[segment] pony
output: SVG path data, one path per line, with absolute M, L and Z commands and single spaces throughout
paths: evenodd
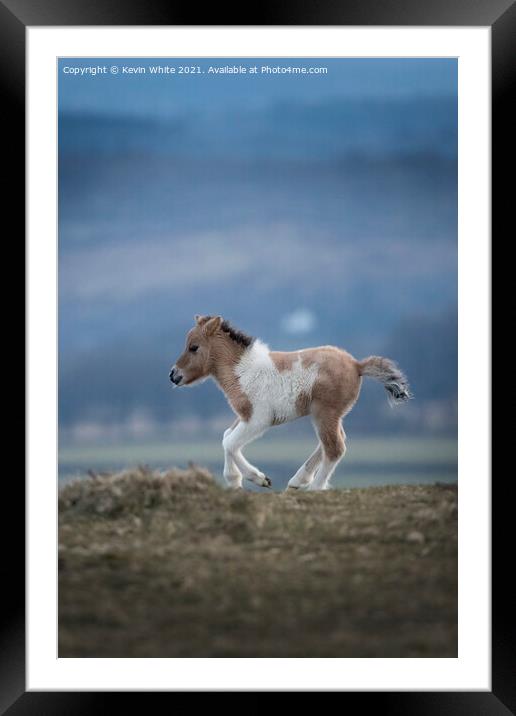
M 330 479 L 346 450 L 346 437 L 342 424 L 343 417 L 349 413 L 358 398 L 363 377 L 370 377 L 382 382 L 392 403 L 404 402 L 412 397 L 407 379 L 394 361 L 383 357 L 371 356 L 359 361 L 343 349 L 328 345 L 288 352 L 271 351 L 265 343 L 242 332 L 220 316 L 196 315 L 194 327 L 187 333 L 184 350 L 170 370 L 169 377 L 174 386 L 191 386 L 212 377 L 223 392 L 237 419 L 224 433 L 222 444 L 224 452 L 224 478 L 230 488 L 242 488 L 243 477 L 261 487 L 271 487 L 271 479 L 245 459 L 242 450 L 245 446 L 259 437 L 269 428 L 310 415 L 318 438 L 317 447 L 288 482 L 287 490 L 324 490 L 329 488 Z

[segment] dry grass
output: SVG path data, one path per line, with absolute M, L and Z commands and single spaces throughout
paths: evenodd
M 457 655 L 457 491 L 451 486 L 397 486 L 314 493 L 232 492 L 221 489 L 206 470 L 194 467 L 162 473 L 141 469 L 76 481 L 60 491 L 59 588 L 59 657 L 452 657 Z

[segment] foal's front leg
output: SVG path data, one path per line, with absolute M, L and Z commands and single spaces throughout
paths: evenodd
M 224 464 L 223 475 L 229 487 L 235 489 L 242 488 L 242 475 L 231 453 L 226 449 L 224 449 Z M 236 427 L 239 423 L 238 419 L 224 432 L 223 441 L 224 446 L 224 441 Z
M 258 485 L 266 487 L 271 487 L 271 480 L 255 467 L 248 462 L 242 454 L 241 450 L 244 446 L 262 435 L 269 425 L 256 419 L 248 422 L 240 421 L 238 425 L 228 434 L 224 433 L 223 445 L 224 451 L 228 453 L 245 478 Z

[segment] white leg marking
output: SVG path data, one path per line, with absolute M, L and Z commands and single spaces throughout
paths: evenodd
M 260 471 L 248 462 L 241 453 L 241 449 L 247 444 L 261 436 L 265 431 L 269 425 L 256 421 L 245 422 L 241 421 L 230 434 L 224 437 L 223 444 L 224 450 L 228 452 L 242 474 L 247 479 L 261 486 L 271 487 L 271 481 Z
M 308 489 L 311 490 L 325 490 L 329 489 L 329 484 L 331 477 L 334 472 L 336 467 L 345 454 L 346 448 L 344 447 L 343 453 L 335 460 L 330 460 L 325 456 L 324 456 L 321 464 L 315 476 Z
M 224 448 L 224 464 L 223 475 L 227 483 L 230 488 L 237 489 L 242 487 L 242 475 L 235 462 L 230 452 Z M 223 441 L 224 446 L 224 441 L 231 433 L 234 429 L 233 425 L 224 432 Z
M 298 489 L 306 488 L 312 481 L 323 456 L 323 452 L 320 443 L 316 449 L 303 464 L 291 479 L 288 484 L 287 489 Z
M 340 418 L 336 421 L 331 416 L 317 422 L 317 429 L 323 450 L 323 456 L 322 461 L 312 481 L 309 486 L 308 490 L 324 490 L 329 489 L 329 481 L 339 461 L 344 457 L 346 450 L 345 440 L 346 436 L 343 428 L 340 422 Z

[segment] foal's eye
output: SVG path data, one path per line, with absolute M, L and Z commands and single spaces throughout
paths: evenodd
M 196 345 L 192 345 L 189 347 L 189 351 L 193 353 L 197 352 L 198 348 L 198 346 Z

